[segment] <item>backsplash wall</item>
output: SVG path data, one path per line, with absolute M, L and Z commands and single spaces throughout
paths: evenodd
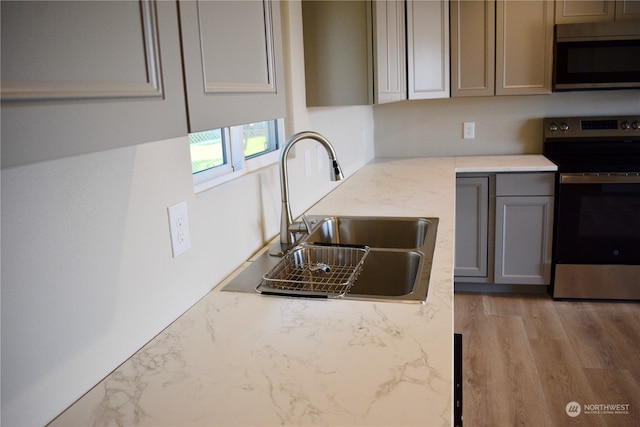
M 1 174 L 2 260 L 1 294 L 2 378 L 2 426 L 44 426 L 185 311 L 274 236 L 279 231 L 280 191 L 278 168 L 273 165 L 196 195 L 192 180 L 188 137 L 181 137 L 4 169 Z M 370 106 L 308 110 L 305 105 L 300 3 L 283 4 L 283 30 L 288 31 L 286 52 L 288 96 L 286 134 L 309 129 L 324 133 L 333 143 L 347 177 L 373 158 L 373 114 Z M 297 216 L 337 185 L 328 180 L 328 168 L 318 169 L 317 149 L 306 140 L 296 147 L 297 155 L 289 160 L 290 182 L 293 214 Z M 192 247 L 177 258 L 172 258 L 166 207 L 186 200 Z M 308 177 L 305 170 L 305 150 L 309 150 L 312 166 Z
M 437 156 L 521 154 L 539 154 L 542 150 L 542 118 L 556 116 L 605 115 L 640 114 L 640 89 L 619 91 L 604 91 L 557 93 L 549 95 L 457 98 L 399 102 L 374 106 L 375 139 L 375 152 L 377 157 Z M 475 122 L 475 139 L 462 139 L 462 122 Z

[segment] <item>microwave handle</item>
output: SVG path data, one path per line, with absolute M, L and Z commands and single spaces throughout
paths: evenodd
M 613 184 L 636 183 L 640 183 L 640 173 L 634 173 L 562 173 L 559 180 L 560 184 Z

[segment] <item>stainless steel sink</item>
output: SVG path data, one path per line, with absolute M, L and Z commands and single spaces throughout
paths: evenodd
M 320 219 L 315 218 L 310 221 L 315 225 L 312 232 L 302 241 L 311 242 L 318 242 L 336 244 L 361 245 L 378 248 L 394 248 L 411 249 L 423 246 L 431 221 L 425 218 L 363 217 L 346 217 L 333 216 Z
M 356 245 L 365 245 L 369 247 L 369 251 L 362 265 L 361 271 L 348 293 L 338 297 L 345 299 L 372 300 L 404 302 L 426 302 L 438 222 L 438 218 L 414 217 L 336 216 L 309 216 L 308 219 L 312 225 L 312 231 L 297 243 L 304 244 Z M 264 275 L 281 262 L 283 258 L 273 257 L 266 252 L 254 260 L 242 273 L 223 288 L 223 291 L 255 292 Z M 319 297 L 317 293 L 308 296 Z M 305 296 L 303 292 L 296 296 Z
M 370 251 L 360 274 L 351 289 L 349 295 L 353 296 L 390 297 L 401 297 L 410 295 L 418 282 L 423 256 L 419 251 L 387 251 L 376 249 Z

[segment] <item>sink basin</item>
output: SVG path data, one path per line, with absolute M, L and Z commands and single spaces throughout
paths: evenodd
M 424 218 L 364 217 L 344 217 L 330 216 L 319 220 L 315 219 L 316 224 L 312 232 L 303 240 L 307 242 L 317 242 L 333 244 L 364 245 L 374 248 L 400 248 L 409 249 L 421 247 L 424 243 L 429 226 L 432 222 Z
M 423 255 L 415 251 L 396 251 L 370 250 L 361 273 L 350 290 L 349 296 L 400 297 L 411 294 L 413 290 L 419 275 Z
M 304 245 L 321 245 L 364 246 L 368 247 L 368 253 L 361 266 L 361 271 L 347 293 L 338 295 L 326 294 L 324 298 L 334 298 L 404 302 L 426 302 L 433 255 L 434 254 L 438 219 L 422 217 L 329 216 L 308 216 L 313 229 L 297 243 Z M 263 292 L 263 276 L 283 262 L 283 258 L 270 256 L 268 251 L 258 257 L 234 279 L 224 287 L 222 291 L 251 292 Z M 305 297 L 323 297 L 314 291 L 307 295 L 304 291 L 288 296 Z M 324 264 L 325 260 L 321 259 L 314 262 Z

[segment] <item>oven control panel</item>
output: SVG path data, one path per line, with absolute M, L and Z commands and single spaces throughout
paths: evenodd
M 631 139 L 640 138 L 640 117 L 636 116 L 624 116 L 614 117 L 609 116 L 605 117 L 570 117 L 548 118 L 544 118 L 544 133 L 545 139 L 550 138 L 561 138 L 565 139 L 574 138 L 588 138 L 593 137 Z

